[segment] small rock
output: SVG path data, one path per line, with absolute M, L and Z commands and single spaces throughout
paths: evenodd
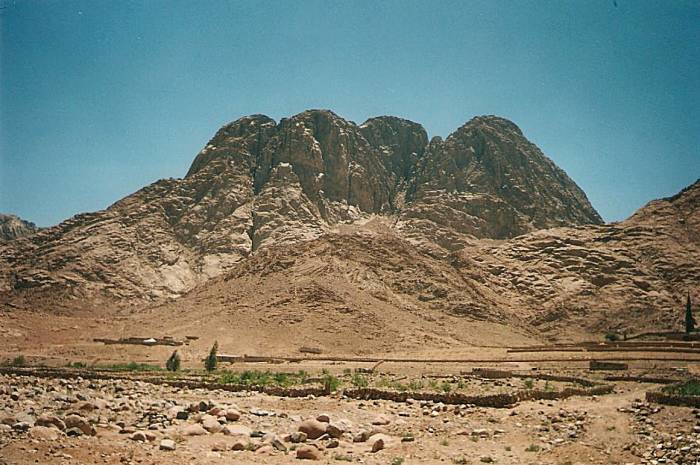
M 321 453 L 316 447 L 305 445 L 303 445 L 296 449 L 296 455 L 297 459 L 315 460 L 319 460 L 323 457 Z
M 39 426 L 48 427 L 54 427 L 62 431 L 66 429 L 65 423 L 59 418 L 55 416 L 49 415 L 42 415 L 37 418 L 35 425 Z
M 249 437 L 251 436 L 252 431 L 249 427 L 242 425 L 227 425 L 223 427 L 222 431 L 225 435 L 229 435 L 234 436 L 239 435 Z
M 387 425 L 391 423 L 391 419 L 385 415 L 381 414 L 373 418 L 371 422 L 372 425 Z
M 135 441 L 142 442 L 146 442 L 147 438 L 145 433 L 141 431 L 137 431 L 130 436 L 130 439 Z
M 307 439 L 307 434 L 303 432 L 299 431 L 298 432 L 294 432 L 289 435 L 289 441 L 292 443 L 301 443 L 306 441 Z
M 231 447 L 231 450 L 236 451 L 241 451 L 246 450 L 248 446 L 248 442 L 242 439 L 236 439 L 238 440 L 234 441 Z
M 380 437 L 371 441 L 371 450 L 373 453 L 381 450 L 385 448 L 385 443 L 384 438 Z
M 35 426 L 29 430 L 29 434 L 33 439 L 44 440 L 57 440 L 59 437 L 59 432 L 56 428 L 52 427 L 40 426 Z
M 193 425 L 188 425 L 182 430 L 182 434 L 186 436 L 196 436 L 205 435 L 209 432 L 200 424 L 191 424 Z
M 240 412 L 234 409 L 230 409 L 225 411 L 225 415 L 226 420 L 231 421 L 235 421 L 239 420 L 240 416 Z
M 176 448 L 176 444 L 173 440 L 167 439 L 162 439 L 159 445 L 159 449 L 161 450 L 168 451 L 174 451 Z
M 202 419 L 202 425 L 204 429 L 211 433 L 217 433 L 223 430 L 223 427 L 218 421 L 215 417 L 207 415 Z
M 335 448 L 339 447 L 339 443 L 338 439 L 333 438 L 326 444 L 326 448 L 330 449 L 331 448 Z
M 312 439 L 316 439 L 323 435 L 326 431 L 327 425 L 317 420 L 307 420 L 299 424 L 298 431 L 306 433 L 308 438 Z
M 75 428 L 79 429 L 83 434 L 91 436 L 95 436 L 96 432 L 95 428 L 84 418 L 80 416 L 76 415 L 70 415 L 65 418 L 65 424 L 67 429 Z

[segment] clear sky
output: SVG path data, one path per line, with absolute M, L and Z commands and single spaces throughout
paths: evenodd
M 446 136 L 476 114 L 496 114 L 510 119 L 581 186 L 606 221 L 623 219 L 652 198 L 671 195 L 700 177 L 700 4 L 699 0 L 457 1 L 333 1 L 329 0 L 239 1 L 140 1 L 0 0 L 0 212 L 15 213 L 42 226 L 52 225 L 76 213 L 101 209 L 158 178 L 183 176 L 195 155 L 222 124 L 247 114 L 263 113 L 277 119 L 311 108 L 330 108 L 343 117 L 360 123 L 370 116 L 392 114 L 422 123 L 430 135 Z

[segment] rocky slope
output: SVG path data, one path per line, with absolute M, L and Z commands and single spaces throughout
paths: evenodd
M 0 242 L 4 242 L 35 233 L 38 229 L 34 223 L 26 221 L 14 215 L 0 214 Z
M 509 121 L 492 116 L 474 118 L 445 139 L 430 140 L 420 124 L 394 117 L 375 117 L 358 126 L 328 111 L 311 110 L 278 122 L 260 114 L 242 118 L 221 128 L 196 157 L 185 178 L 155 182 L 100 212 L 78 215 L 61 224 L 0 245 L 0 302 L 17 307 L 50 309 L 134 305 L 161 322 L 175 317 L 182 332 L 207 322 L 213 334 L 236 339 L 241 346 L 284 351 L 284 347 L 312 344 L 329 351 L 370 352 L 452 346 L 467 343 L 490 344 L 508 334 L 509 340 L 559 336 L 580 337 L 593 333 L 681 327 L 681 300 L 687 291 L 698 296 L 700 277 L 700 181 L 671 198 L 651 202 L 624 222 L 604 225 L 582 191 Z M 279 327 L 295 329 L 280 336 Z
M 293 247 L 269 247 L 236 264 L 229 272 L 176 301 L 149 308 L 143 322 L 172 317 L 184 328 L 196 328 L 200 321 L 208 321 L 207 336 L 225 341 L 228 351 L 274 353 L 309 345 L 330 353 L 372 353 L 452 348 L 470 345 L 516 344 L 527 339 L 585 339 L 611 331 L 631 334 L 647 330 L 681 330 L 685 293 L 700 296 L 700 238 L 696 232 L 700 216 L 700 180 L 677 196 L 652 202 L 624 223 L 540 230 L 507 240 L 471 239 L 466 246 L 445 258 L 416 247 L 386 218 L 378 217 L 366 223 L 346 225 Z
M 514 124 L 497 117 L 477 117 L 444 140 L 429 141 L 421 125 L 395 117 L 375 117 L 359 126 L 325 110 L 310 110 L 277 122 L 261 114 L 244 117 L 221 128 L 196 157 L 185 178 L 157 181 L 100 212 L 78 215 L 56 226 L 0 247 L 0 290 L 7 298 L 44 296 L 117 300 L 122 304 L 177 297 L 234 267 L 236 263 L 267 247 L 290 246 L 319 238 L 341 225 L 363 224 L 375 215 L 392 224 L 398 235 L 436 256 L 446 256 L 475 237 L 503 239 L 546 227 L 602 222 L 580 189 L 530 142 Z
M 398 227 L 409 237 L 420 242 L 427 238 L 450 250 L 459 249 L 470 236 L 503 239 L 514 237 L 537 229 L 586 224 L 601 224 L 602 220 L 579 187 L 532 143 L 525 139 L 519 128 L 511 122 L 495 116 L 475 117 L 444 140 L 434 138 L 426 150 L 428 154 L 419 160 L 407 194 L 407 207 L 402 211 Z

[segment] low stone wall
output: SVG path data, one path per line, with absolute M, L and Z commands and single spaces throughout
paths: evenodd
M 592 370 L 608 371 L 611 370 L 627 370 L 629 364 L 618 362 L 591 360 L 589 363 L 589 369 Z
M 681 380 L 677 379 L 662 378 L 641 376 L 607 376 L 603 378 L 606 381 L 611 381 L 615 382 L 619 381 L 624 382 L 637 382 L 641 383 L 664 384 L 671 384 L 681 382 Z
M 646 400 L 649 402 L 675 406 L 684 406 L 696 408 L 700 408 L 700 396 L 683 396 L 663 393 L 661 392 L 646 392 Z
M 497 394 L 472 396 L 459 393 L 399 392 L 368 388 L 346 390 L 342 393 L 349 398 L 368 400 L 389 400 L 399 402 L 404 402 L 409 398 L 417 400 L 426 400 L 448 404 L 470 404 L 482 407 L 507 408 L 521 401 L 536 400 L 549 400 L 562 399 L 577 395 L 584 396 L 601 395 L 613 392 L 614 385 L 603 385 L 588 389 L 566 388 L 560 391 L 524 390 L 508 394 Z
M 522 401 L 563 399 L 573 396 L 587 396 L 607 394 L 613 392 L 614 385 L 601 385 L 591 388 L 566 388 L 560 391 L 526 390 L 516 391 L 509 394 L 498 394 L 473 396 L 457 393 L 400 392 L 369 388 L 353 389 L 342 391 L 343 395 L 354 399 L 373 400 L 389 400 L 403 403 L 409 398 L 439 402 L 446 404 L 470 404 L 483 407 L 505 408 Z M 166 377 L 146 376 L 127 376 L 123 374 L 99 372 L 87 370 L 73 370 L 53 368 L 35 368 L 1 367 L 0 373 L 50 378 L 114 379 L 131 379 L 152 384 L 167 385 L 180 388 L 218 390 L 234 392 L 245 391 L 254 391 L 281 397 L 293 397 L 322 396 L 330 394 L 322 387 L 292 388 L 254 386 L 234 384 L 225 384 L 194 380 L 170 379 Z
M 480 377 L 490 379 L 501 379 L 508 378 L 533 379 L 575 383 L 584 386 L 591 387 L 600 384 L 586 379 L 560 375 L 554 375 L 542 373 L 535 373 L 529 374 L 515 373 L 503 370 L 475 368 L 471 372 L 471 374 Z

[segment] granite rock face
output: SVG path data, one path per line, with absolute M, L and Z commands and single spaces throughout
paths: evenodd
M 452 251 L 461 247 L 469 236 L 500 239 L 511 238 L 537 229 L 586 224 L 601 224 L 602 220 L 579 187 L 533 144 L 526 139 L 518 127 L 510 121 L 494 116 L 475 117 L 444 140 L 435 137 L 418 163 L 407 194 L 406 208 L 402 211 L 399 226 L 408 236 L 419 242 L 428 239 Z
M 35 233 L 39 228 L 33 223 L 22 219 L 14 215 L 0 214 L 0 242 L 13 240 L 17 238 L 29 235 Z
M 184 178 L 160 180 L 119 201 L 103 211 L 76 216 L 56 226 L 0 246 L 0 292 L 10 295 L 28 292 L 53 296 L 107 298 L 131 303 L 177 297 L 227 271 L 237 263 L 265 247 L 290 245 L 316 239 L 346 225 L 363 224 L 375 218 L 383 218 L 398 235 L 443 257 L 477 238 L 506 239 L 543 228 L 602 223 L 600 218 L 576 184 L 524 137 L 515 124 L 497 117 L 476 117 L 443 141 L 436 137 L 429 143 L 426 131 L 419 124 L 395 117 L 374 117 L 359 126 L 327 110 L 310 110 L 277 122 L 263 115 L 248 116 L 222 127 L 197 155 Z

